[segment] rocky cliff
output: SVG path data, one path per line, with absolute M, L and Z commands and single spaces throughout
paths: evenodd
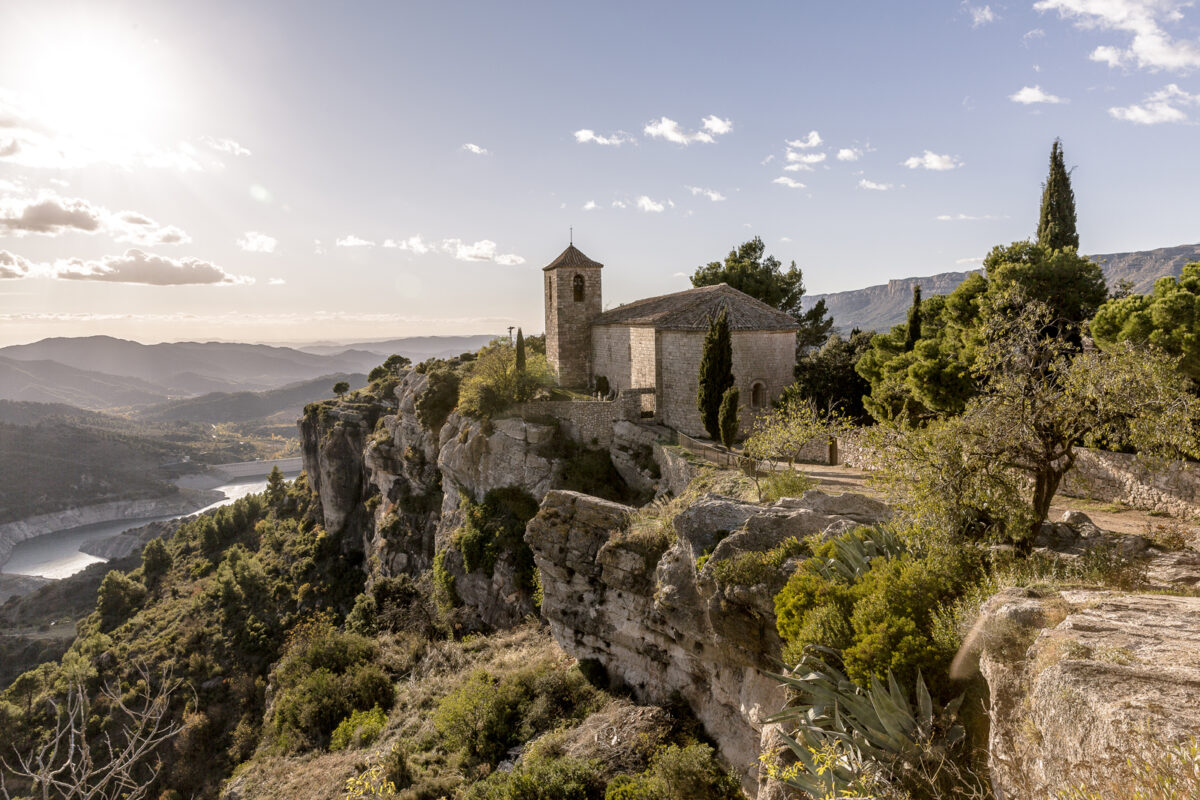
M 883 520 L 889 515 L 882 503 L 857 495 L 830 496 L 816 491 L 768 507 L 707 495 L 670 519 L 652 521 L 649 530 L 636 520 L 636 509 L 572 492 L 556 491 L 547 495 L 537 516 L 528 524 L 526 536 L 540 570 L 544 596 L 542 611 L 558 641 L 570 655 L 602 665 L 612 683 L 629 687 L 640 702 L 664 704 L 678 698 L 687 703 L 730 763 L 742 771 L 745 787 L 754 794 L 758 782 L 757 765 L 765 718 L 779 710 L 785 698 L 778 683 L 767 673 L 777 670 L 781 644 L 776 632 L 773 599 L 791 571 L 791 563 L 772 563 L 762 558 L 791 539 Z M 664 524 L 674 535 L 660 535 Z

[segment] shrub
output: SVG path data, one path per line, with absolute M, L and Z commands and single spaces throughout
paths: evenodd
M 140 607 L 145 598 L 146 591 L 144 586 L 119 570 L 111 570 L 105 575 L 98 590 L 97 607 L 102 631 L 108 631 L 120 625 Z
M 466 793 L 465 800 L 602 800 L 604 796 L 604 782 L 600 774 L 600 767 L 596 762 L 566 757 L 553 759 L 532 757 L 523 761 L 512 771 L 495 773 L 486 780 L 476 784 Z
M 784 497 L 799 497 L 809 490 L 815 488 L 817 481 L 804 473 L 789 469 L 782 471 L 772 472 L 760 481 L 760 497 L 763 502 L 775 502 Z
M 474 672 L 463 685 L 442 699 L 434 714 L 434 724 L 447 748 L 460 752 L 473 762 L 496 764 L 510 748 L 556 726 L 565 720 L 582 719 L 595 704 L 596 692 L 577 669 L 562 669 L 551 662 L 524 668 L 500 679 L 481 669 Z
M 605 800 L 692 800 L 699 797 L 708 800 L 741 800 L 743 796 L 738 779 L 717 761 L 711 747 L 703 744 L 692 744 L 687 746 L 671 745 L 661 749 L 655 756 L 649 769 L 637 776 L 619 775 L 609 784 L 605 793 Z
M 497 340 L 482 348 L 470 374 L 463 382 L 460 393 L 460 408 L 464 414 L 480 419 L 489 418 L 515 403 L 530 400 L 539 389 L 554 385 L 553 374 L 544 355 L 529 352 L 523 369 L 518 368 L 515 349 L 505 339 Z
M 359 635 L 338 631 L 328 620 L 318 619 L 304 624 L 295 631 L 288 648 L 272 676 L 277 688 L 271 727 L 279 748 L 285 752 L 325 746 L 335 728 L 354 712 L 373 708 L 390 709 L 394 700 L 394 689 L 390 679 L 375 661 L 379 651 L 374 642 Z
M 809 550 L 808 545 L 793 536 L 769 551 L 737 553 L 734 557 L 713 562 L 711 571 L 714 577 L 722 585 L 732 585 L 751 586 L 762 583 L 769 583 L 771 579 L 779 576 L 784 565 L 791 558 L 808 554 Z M 698 570 L 703 568 L 703 564 L 698 559 L 697 566 Z
M 445 566 L 445 550 L 441 550 L 435 554 L 433 561 L 432 574 L 434 589 L 434 600 L 438 612 L 444 616 L 462 603 L 455 588 L 455 578 Z
M 418 396 L 415 402 L 416 415 L 419 421 L 426 430 L 433 432 L 439 431 L 459 401 L 460 378 L 455 372 L 446 367 L 426 368 L 428 379 L 426 387 Z
M 806 646 L 819 645 L 842 651 L 847 674 L 862 686 L 873 676 L 881 678 L 891 670 L 901 682 L 912 686 L 918 671 L 935 680 L 936 688 L 943 689 L 949 663 L 955 652 L 951 643 L 933 635 L 936 614 L 972 587 L 982 576 L 981 556 L 971 548 L 939 546 L 923 554 L 910 553 L 897 537 L 862 527 L 814 546 L 812 557 L 801 563 L 775 598 L 777 627 L 786 644 L 784 658 L 797 664 Z
M 377 705 L 368 711 L 355 710 L 337 726 L 331 737 L 330 744 L 331 751 L 365 747 L 377 740 L 387 722 L 387 714 Z
M 538 510 L 537 501 L 525 490 L 519 487 L 506 487 L 490 490 L 479 504 L 462 495 L 463 525 L 455 534 L 455 542 L 462 554 L 465 569 L 469 572 L 484 572 L 490 575 L 500 554 L 507 553 L 511 554 L 518 586 L 532 592 L 534 564 L 532 552 L 524 541 L 525 526 Z
M 161 537 L 156 537 L 145 546 L 142 553 L 142 562 L 143 576 L 148 586 L 154 586 L 163 575 L 169 570 L 172 563 L 172 556 L 168 551 Z

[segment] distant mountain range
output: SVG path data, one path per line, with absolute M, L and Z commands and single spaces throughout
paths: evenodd
M 332 386 L 339 381 L 347 381 L 352 391 L 367 385 L 367 374 L 337 373 L 275 389 L 258 392 L 214 392 L 190 398 L 174 400 L 138 409 L 133 415 L 134 419 L 150 422 L 165 422 L 186 421 L 214 424 L 230 422 L 243 422 L 278 416 L 285 418 L 292 425 L 307 403 L 332 396 Z
M 215 342 L 183 342 L 148 345 L 106 336 L 45 339 L 37 342 L 0 348 L 0 399 L 66 404 L 94 410 L 148 406 L 210 393 L 236 393 L 269 391 L 334 375 L 347 379 L 367 372 L 393 353 L 403 354 L 417 363 L 431 357 L 446 357 L 477 349 L 493 338 L 489 334 L 472 336 L 414 337 L 345 345 L 323 344 L 295 347 Z M 253 404 L 252 399 L 242 398 L 232 404 Z M 316 392 L 317 396 L 327 395 L 327 386 Z
M 951 293 L 972 272 L 949 272 L 925 277 L 893 279 L 886 284 L 838 293 L 805 295 L 802 306 L 807 309 L 823 298 L 836 326 L 844 332 L 854 329 L 885 331 L 905 320 L 911 303 L 913 287 L 920 284 L 924 297 Z M 1114 288 L 1122 279 L 1132 282 L 1135 293 L 1151 292 L 1154 281 L 1163 276 L 1179 276 L 1183 265 L 1193 261 L 1200 261 L 1200 243 L 1138 252 L 1090 255 L 1090 259 L 1101 265 L 1109 286 Z

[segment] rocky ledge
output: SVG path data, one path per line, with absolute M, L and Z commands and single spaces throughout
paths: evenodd
M 631 524 L 636 509 L 574 492 L 551 491 L 526 529 L 526 540 L 542 573 L 543 612 L 557 641 L 569 654 L 603 667 L 612 683 L 628 687 L 640 703 L 665 704 L 680 698 L 690 706 L 729 763 L 742 769 L 744 787 L 753 795 L 758 790 L 757 764 L 765 718 L 779 710 L 786 697 L 769 672 L 777 670 L 781 644 L 775 629 L 773 598 L 795 566 L 734 570 L 745 582 L 719 579 L 720 563 L 744 565 L 788 540 L 881 521 L 889 515 L 883 504 L 858 494 L 829 495 L 814 491 L 767 507 L 708 494 L 665 523 L 675 535 L 662 538 Z M 701 569 L 696 562 L 707 554 Z
M 1200 733 L 1200 597 L 1135 594 L 1075 590 L 1041 594 L 1025 589 L 1008 589 L 994 596 L 985 606 L 977 626 L 986 641 L 979 664 L 991 691 L 990 768 L 999 795 L 1007 800 L 1040 800 L 1079 784 L 1102 788 L 1132 779 L 1131 759 L 1160 757 L 1164 747 Z

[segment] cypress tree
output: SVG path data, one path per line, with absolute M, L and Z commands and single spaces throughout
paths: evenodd
M 721 313 L 711 323 L 704 340 L 699 370 L 697 403 L 705 429 L 709 437 L 715 441 L 720 439 L 719 415 L 721 402 L 726 390 L 735 384 L 732 368 L 732 344 L 726 308 Z
M 905 350 L 910 351 L 914 348 L 916 341 L 920 338 L 922 318 L 921 313 L 921 289 L 920 285 L 916 285 L 913 290 L 913 302 L 908 314 L 908 327 L 905 344 Z
M 1048 178 L 1044 185 L 1037 235 L 1037 242 L 1054 250 L 1069 246 L 1078 249 L 1079 241 L 1076 226 L 1075 198 L 1070 181 L 1070 175 L 1064 163 L 1061 139 L 1055 139 L 1051 152 Z
M 516 369 L 518 373 L 524 373 L 526 366 L 526 348 L 522 330 L 518 328 L 516 337 L 515 356 Z
M 738 412 L 739 402 L 739 390 L 735 385 L 726 390 L 722 397 L 719 413 L 719 429 L 721 442 L 728 448 L 732 448 L 739 428 Z

